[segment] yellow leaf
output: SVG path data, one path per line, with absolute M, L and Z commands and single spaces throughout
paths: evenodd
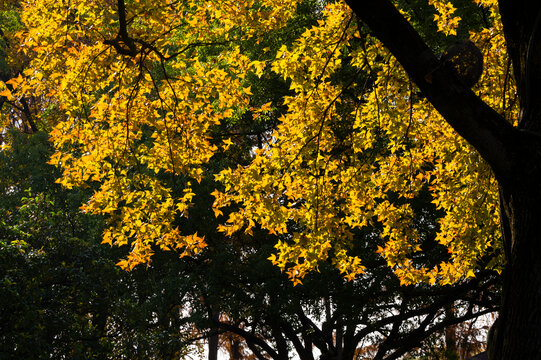
M 13 100 L 13 96 L 10 90 L 7 88 L 0 92 L 0 96 L 6 97 L 9 101 L 11 101 Z

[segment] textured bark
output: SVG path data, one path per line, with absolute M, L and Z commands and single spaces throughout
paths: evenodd
M 491 359 L 541 359 L 541 263 L 540 259 L 541 249 L 541 208 L 539 204 L 539 185 L 534 189 L 519 186 L 503 186 L 501 199 L 505 213 L 503 220 L 508 229 L 505 240 L 505 244 L 507 251 L 507 262 L 505 271 L 502 308 L 500 312 L 498 328 L 495 332 L 495 336 L 490 354 Z
M 391 51 L 428 99 L 454 129 L 479 151 L 482 157 L 490 164 L 499 182 L 506 265 L 504 278 L 503 299 L 498 326 L 490 351 L 491 360 L 506 360 L 541 359 L 541 132 L 541 4 L 538 0 L 500 0 L 500 8 L 509 52 L 518 86 L 518 92 L 521 109 L 518 121 L 519 126 L 514 128 L 483 102 L 442 66 L 418 34 L 389 0 L 345 0 L 354 12 Z

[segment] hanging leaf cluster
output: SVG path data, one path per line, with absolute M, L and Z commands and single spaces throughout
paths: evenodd
M 175 224 L 187 216 L 195 194 L 192 184 L 210 176 L 204 167 L 217 152 L 227 152 L 233 141 L 213 138 L 213 130 L 236 114 L 251 112 L 255 117 L 285 108 L 266 143 L 252 150 L 251 164 L 214 173 L 217 183 L 214 207 L 215 216 L 225 216 L 219 230 L 228 236 L 240 231 L 250 234 L 258 227 L 281 237 L 270 260 L 298 283 L 323 261 L 331 261 L 348 280 L 365 272 L 362 260 L 352 252 L 360 230 L 377 231 L 383 241 L 378 250 L 403 283 L 450 283 L 473 275 L 482 258 L 492 257 L 489 267 L 498 268 L 500 261 L 496 179 L 477 153 L 451 129 L 410 81 L 401 66 L 380 43 L 366 32 L 344 2 L 329 3 L 320 11 L 318 24 L 306 29 L 293 44 L 281 46 L 274 54 L 268 47 L 258 52 L 252 50 L 279 29 L 289 26 L 298 5 L 295 0 L 204 1 L 144 0 L 32 0 L 23 3 L 22 20 L 26 27 L 16 35 L 20 56 L 28 61 L 24 71 L 7 83 L 0 82 L 0 95 L 13 100 L 30 93 L 55 111 L 44 111 L 39 121 L 49 125 L 56 150 L 50 161 L 64 170 L 59 182 L 67 187 L 86 186 L 94 189 L 94 196 L 81 208 L 88 213 L 107 215 L 108 225 L 103 235 L 103 243 L 130 246 L 130 254 L 118 264 L 127 269 L 149 261 L 155 248 L 180 251 L 181 256 L 195 255 L 206 246 L 204 237 L 186 233 Z M 516 111 L 515 98 L 496 1 L 475 1 L 490 16 L 486 26 L 469 32 L 469 38 L 484 54 L 484 74 L 473 90 L 488 104 L 512 120 Z M 436 240 L 449 254 L 434 267 L 415 260 L 423 250 L 423 239 L 414 223 L 419 217 L 411 203 L 426 190 L 440 215 Z M 290 91 L 278 104 L 253 104 L 250 79 L 272 72 L 283 78 Z M 452 1 L 430 0 L 437 28 L 443 38 L 454 38 L 462 22 Z M 408 8 L 401 11 L 413 20 Z M 1 115 L 4 127 L 9 116 Z

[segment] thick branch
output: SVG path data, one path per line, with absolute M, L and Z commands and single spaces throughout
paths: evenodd
M 322 353 L 326 352 L 330 349 L 335 350 L 332 343 L 332 339 L 328 339 L 325 333 L 300 309 L 296 313 L 300 320 L 302 325 L 310 331 L 316 335 L 312 339 L 313 344 L 320 349 Z
M 507 178 L 511 176 L 512 155 L 513 145 L 518 133 L 505 119 L 481 100 L 447 67 L 443 66 L 419 35 L 389 0 L 345 0 L 356 15 L 370 28 L 372 32 L 391 52 L 397 59 L 415 83 L 439 112 L 454 129 L 472 145 L 491 166 L 498 178 Z
M 301 336 L 300 332 L 295 331 L 291 325 L 291 324 L 287 322 L 282 322 L 281 326 L 282 330 L 287 337 L 292 343 L 294 345 L 295 349 L 301 358 L 302 359 L 308 359 L 312 360 L 314 359 L 311 347 L 307 348 L 301 341 L 299 337 Z
M 280 359 L 279 354 L 268 344 L 264 340 L 245 330 L 233 325 L 219 321 L 214 324 L 226 331 L 234 333 L 242 337 L 248 344 L 252 343 L 253 345 L 257 345 L 265 351 L 274 359 Z
M 277 349 L 278 355 L 285 359 L 289 358 L 288 357 L 288 348 L 286 340 L 283 336 L 282 331 L 277 322 L 272 319 L 269 319 L 270 329 L 271 327 L 271 332 L 275 340 Z

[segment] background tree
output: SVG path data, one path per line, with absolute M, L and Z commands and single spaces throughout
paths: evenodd
M 0 359 L 32 358 L 37 359 L 63 358 L 74 359 L 178 359 L 198 350 L 197 339 L 205 336 L 194 329 L 187 304 L 192 284 L 183 281 L 182 266 L 177 257 L 166 256 L 154 266 L 129 273 L 120 270 L 115 264 L 124 251 L 120 249 L 111 249 L 100 244 L 103 219 L 80 213 L 79 206 L 89 194 L 83 190 L 66 190 L 54 182 L 59 174 L 53 166 L 46 164 L 53 150 L 45 133 L 23 134 L 14 131 L 10 134 L 12 149 L 0 152 L 0 270 Z

